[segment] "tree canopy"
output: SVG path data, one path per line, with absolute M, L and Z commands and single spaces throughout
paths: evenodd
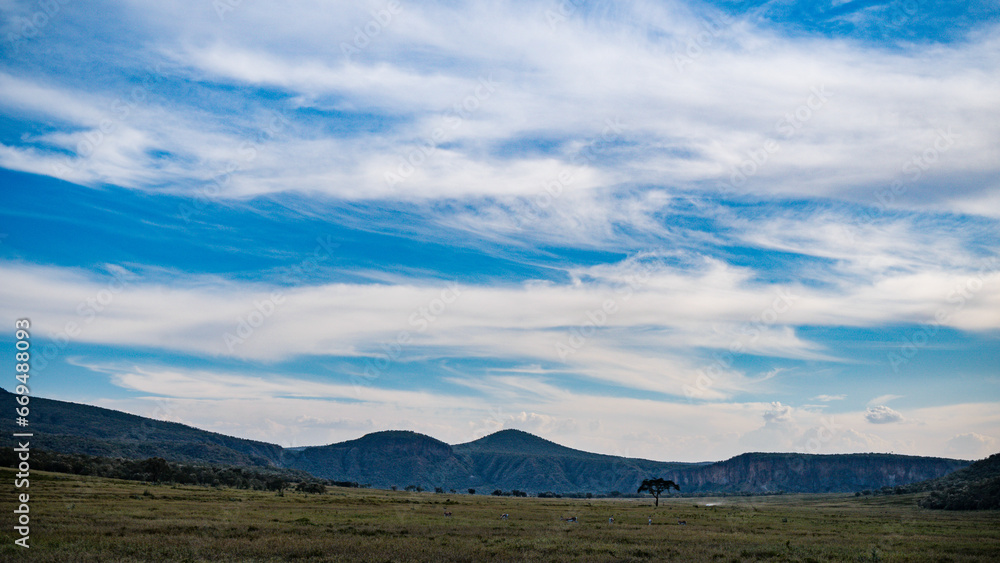
M 679 486 L 671 480 L 665 480 L 661 478 L 657 478 L 655 479 L 644 479 L 641 484 L 637 492 L 639 493 L 648 492 L 654 496 L 655 500 L 655 506 L 658 506 L 658 501 L 660 494 L 664 491 L 668 492 L 672 488 L 678 491 L 681 490 Z

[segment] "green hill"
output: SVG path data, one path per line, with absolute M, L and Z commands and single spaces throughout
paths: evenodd
M 471 442 L 453 446 L 453 451 L 469 468 L 471 473 L 481 477 L 484 486 L 506 490 L 517 489 L 539 492 L 544 491 L 575 492 L 615 492 L 634 493 L 643 479 L 653 474 L 700 466 L 704 464 L 654 461 L 592 453 L 566 447 L 523 431 L 510 429 L 500 431 Z
M 329 445 L 303 448 L 293 452 L 286 452 L 285 466 L 306 471 L 321 478 L 356 481 L 382 488 L 396 486 L 403 488 L 412 485 L 430 488 L 452 484 L 467 475 L 467 470 L 454 455 L 450 445 L 428 436 L 410 431 L 384 431 L 369 434 L 357 439 Z
M 933 509 L 960 510 L 1000 509 L 1000 452 L 964 468 L 939 478 L 929 480 L 904 487 L 899 492 L 931 492 L 928 496 L 920 501 L 920 506 Z

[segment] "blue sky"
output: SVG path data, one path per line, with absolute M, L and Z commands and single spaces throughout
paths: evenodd
M 37 395 L 104 406 L 294 447 L 335 442 L 379 430 L 405 428 L 458 444 L 506 427 L 523 429 L 576 448 L 663 460 L 718 460 L 746 451 L 877 452 L 980 458 L 1000 449 L 1000 9 L 992 2 L 593 2 L 303 3 L 280 7 L 244 2 L 55 2 L 0 2 L 0 296 L 3 322 L 31 318 L 36 355 L 32 391 Z

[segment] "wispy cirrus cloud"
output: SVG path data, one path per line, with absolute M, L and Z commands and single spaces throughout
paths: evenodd
M 816 400 L 826 403 L 827 402 L 844 400 L 847 396 L 845 394 L 835 395 L 828 395 L 822 394 L 812 398 Z
M 969 211 L 968 200 L 987 201 L 991 186 L 972 181 L 938 189 L 948 176 L 995 177 L 997 119 L 991 119 L 1000 86 L 988 71 L 997 51 L 989 34 L 979 41 L 923 47 L 933 55 L 892 52 L 826 39 L 793 39 L 747 25 L 734 25 L 691 66 L 678 71 L 671 55 L 681 40 L 702 31 L 699 17 L 681 3 L 657 10 L 644 3 L 625 4 L 618 11 L 570 19 L 553 29 L 540 12 L 516 5 L 494 6 L 473 2 L 455 8 L 433 5 L 409 6 L 362 59 L 347 61 L 307 21 L 308 8 L 274 10 L 263 6 L 242 6 L 221 29 L 210 12 L 190 9 L 194 23 L 178 42 L 161 10 L 128 11 L 128 18 L 152 35 L 154 48 L 140 53 L 153 66 L 167 62 L 172 87 L 187 74 L 202 83 L 259 87 L 277 92 L 250 102 L 260 110 L 282 109 L 292 121 L 284 137 L 234 175 L 230 197 L 297 189 L 347 198 L 529 196 L 560 174 L 578 174 L 570 190 L 610 189 L 623 182 L 715 191 L 724 186 L 731 173 L 771 139 L 781 146 L 754 174 L 741 193 L 841 197 L 869 204 L 876 191 L 902 176 L 907 162 L 933 148 L 941 130 L 954 132 L 953 145 L 918 172 L 918 180 L 893 198 L 892 207 L 923 207 L 941 202 Z M 223 170 L 232 154 L 255 131 L 252 119 L 233 122 L 231 113 L 209 114 L 170 97 L 159 109 L 172 117 L 134 124 L 150 150 L 124 156 L 123 169 L 149 169 L 151 152 L 164 151 L 196 157 L 154 178 L 110 176 L 112 155 L 96 158 L 97 180 L 115 180 L 137 189 L 167 184 L 181 190 L 185 179 L 205 180 L 207 171 Z M 608 158 L 590 161 L 582 172 L 570 162 L 576 146 L 599 133 L 606 119 L 618 119 L 626 128 Z M 403 189 L 388 189 L 384 176 L 430 138 L 438 147 Z M 48 167 L 25 158 L 56 159 L 42 138 L 26 146 L 8 146 L 6 165 L 48 174 Z M 374 118 L 389 126 L 371 136 L 346 140 L 324 122 Z M 263 21 L 278 29 L 305 25 L 298 48 L 282 47 L 252 24 Z M 486 76 L 495 82 L 495 91 L 469 109 L 457 111 Z M 806 105 L 814 88 L 828 89 L 831 99 L 815 112 Z M 87 96 L 111 104 L 118 93 L 96 82 Z M 423 49 L 435 54 L 430 63 L 398 56 L 405 49 Z M 79 89 L 49 85 L 52 95 L 68 97 Z M 521 143 L 514 155 L 500 156 L 498 145 Z M 184 134 L 169 130 L 174 123 L 198 123 Z M 195 96 L 225 96 L 224 92 L 198 88 Z M 532 146 L 545 146 L 545 159 L 531 156 Z M 791 114 L 798 129 L 776 126 Z M 452 128 L 443 123 L 448 113 L 462 125 Z M 316 154 L 343 155 L 324 164 Z M 348 23 L 364 16 L 347 9 Z M 619 33 L 630 33 L 634 40 L 618 41 Z M 37 87 L 26 76 L 24 92 Z M 809 119 L 793 118 L 804 107 Z
M 654 261 L 638 271 L 634 262 L 580 271 L 571 285 L 544 283 L 514 287 L 462 286 L 451 291 L 446 284 L 431 282 L 392 285 L 343 283 L 286 289 L 217 280 L 135 280 L 114 297 L 114 305 L 82 333 L 80 340 L 105 344 L 160 347 L 190 353 L 275 361 L 306 355 L 377 356 L 382 345 L 397 340 L 401 331 L 408 334 L 407 347 L 427 350 L 439 356 L 458 355 L 489 358 L 532 359 L 566 365 L 569 371 L 625 386 L 678 395 L 697 375 L 700 366 L 685 349 L 727 349 L 742 337 L 746 352 L 785 358 L 836 360 L 836 354 L 797 335 L 795 326 L 822 324 L 868 326 L 935 317 L 935 305 L 926 303 L 926 285 L 937 282 L 943 296 L 956 278 L 925 276 L 921 284 L 889 283 L 844 295 L 837 289 L 792 288 L 793 298 L 777 321 L 764 314 L 775 306 L 781 286 L 750 282 L 749 272 L 707 259 L 700 269 L 678 269 Z M 79 306 L 106 289 L 78 271 L 6 265 L 0 271 L 7 288 L 19 288 L 19 306 L 29 306 L 51 331 L 80 319 Z M 954 327 L 979 329 L 977 319 L 989 317 L 996 299 L 981 299 L 950 320 Z M 747 385 L 742 374 L 728 369 L 729 375 L 714 384 L 715 394 L 740 389 Z M 251 345 L 243 345 L 240 324 L 254 324 Z M 427 312 L 448 291 L 456 293 L 436 311 Z M 642 275 L 642 282 L 624 283 L 629 276 Z M 12 318 L 18 312 L 7 306 L 4 314 Z M 263 316 L 260 302 L 272 313 Z

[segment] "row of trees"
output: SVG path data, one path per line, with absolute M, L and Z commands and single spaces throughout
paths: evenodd
M 529 493 L 515 489 L 508 492 L 505 492 L 500 489 L 495 489 L 491 494 L 494 496 L 504 496 L 523 497 L 527 497 Z
M 511 491 L 505 492 L 500 489 L 496 489 L 491 494 L 494 496 L 504 496 L 527 497 L 528 493 L 515 489 Z M 408 492 L 422 492 L 426 490 L 421 485 L 411 485 L 405 486 L 404 490 Z M 438 494 L 442 494 L 446 491 L 441 487 L 434 487 L 434 492 Z M 468 488 L 467 491 L 471 496 L 476 494 L 476 488 Z M 457 489 L 450 489 L 449 492 L 453 494 L 457 493 Z M 395 491 L 399 489 L 396 485 L 390 488 Z
M 661 478 L 643 480 L 636 494 L 648 493 L 653 495 L 657 506 L 659 497 L 664 491 L 668 492 L 672 489 L 679 491 L 680 487 L 671 480 L 665 480 Z M 547 491 L 536 494 L 538 498 L 595 498 L 594 493 L 556 493 Z M 496 496 L 529 497 L 527 492 L 516 489 L 505 491 L 501 489 L 494 489 L 490 495 Z M 600 498 L 619 498 L 625 496 L 636 496 L 634 495 L 624 495 L 619 491 L 613 491 L 605 495 L 596 495 Z M 426 489 L 418 485 L 409 485 L 403 490 L 421 492 Z M 476 494 L 476 489 L 470 488 L 466 491 L 471 495 Z M 445 491 L 440 487 L 435 487 L 435 493 L 442 493 Z M 450 493 L 456 493 L 456 489 L 451 489 Z M 393 486 L 391 490 L 397 490 L 397 486 Z

